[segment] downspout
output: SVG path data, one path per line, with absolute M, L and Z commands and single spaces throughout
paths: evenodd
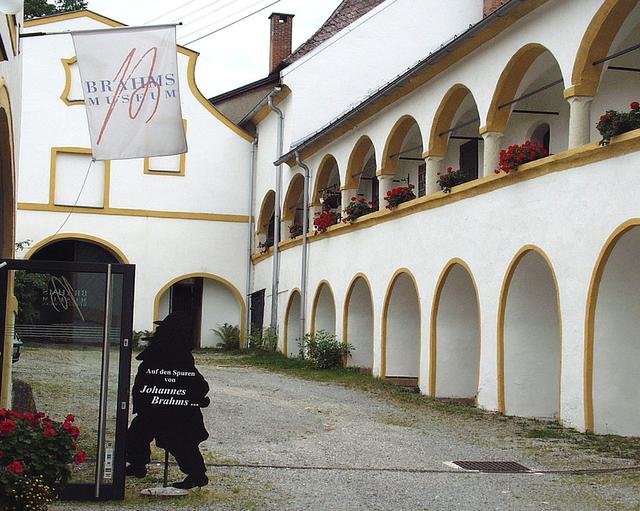
M 301 294 L 300 319 L 300 339 L 306 334 L 306 307 L 307 295 L 308 249 L 308 235 L 309 213 L 309 190 L 310 170 L 308 166 L 302 162 L 300 152 L 297 150 L 295 154 L 297 165 L 304 170 L 303 205 L 303 240 L 302 249 L 301 280 L 300 284 Z
M 280 253 L 279 249 L 281 225 L 281 212 L 282 162 L 277 167 L 275 199 L 274 226 L 274 238 L 273 261 L 271 311 L 270 327 L 277 332 L 278 320 L 278 297 L 279 283 Z M 273 104 L 273 97 L 281 91 L 281 87 L 276 87 L 268 96 L 268 105 L 271 110 L 278 115 L 277 141 L 276 146 L 278 161 L 283 156 L 283 149 L 284 113 Z
M 248 202 L 248 215 L 249 219 L 248 223 L 247 244 L 246 294 L 246 299 L 245 338 L 251 334 L 250 315 L 250 298 L 252 291 L 252 269 L 253 271 L 252 259 L 254 235 L 254 211 L 255 189 L 255 166 L 258 140 L 257 136 L 252 142 L 250 168 L 250 190 Z

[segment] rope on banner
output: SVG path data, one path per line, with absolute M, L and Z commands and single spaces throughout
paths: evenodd
M 69 211 L 64 221 L 57 230 L 52 236 L 53 237 L 60 233 L 63 227 L 65 226 L 73 212 L 73 210 L 77 205 L 79 201 L 87 181 L 91 167 L 96 160 L 92 158 L 89 163 L 80 189 L 73 205 Z

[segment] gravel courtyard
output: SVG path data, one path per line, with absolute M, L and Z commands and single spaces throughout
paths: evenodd
M 183 504 L 139 500 L 124 505 L 131 509 L 175 509 L 178 505 L 189 509 L 330 510 L 622 510 L 640 509 L 640 471 L 608 473 L 478 474 L 454 470 L 443 462 L 455 460 L 490 460 L 515 461 L 537 471 L 622 468 L 634 466 L 632 461 L 602 456 L 564 440 L 528 438 L 521 433 L 523 421 L 436 406 L 417 407 L 331 383 L 304 380 L 247 367 L 217 366 L 213 355 L 199 366 L 211 386 L 211 406 L 204 411 L 211 438 L 201 446 L 209 463 L 210 487 L 196 492 Z M 61 503 L 55 509 L 123 509 L 123 505 L 92 505 Z M 160 467 L 154 467 L 147 481 L 133 483 L 129 490 L 133 494 L 160 478 Z M 260 468 L 219 465 L 269 465 Z

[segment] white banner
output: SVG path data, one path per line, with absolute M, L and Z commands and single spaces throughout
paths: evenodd
M 181 154 L 187 152 L 187 147 L 182 118 L 178 77 L 176 36 L 175 26 L 119 28 L 72 32 L 77 57 L 88 120 L 93 156 L 96 160 L 123 159 Z

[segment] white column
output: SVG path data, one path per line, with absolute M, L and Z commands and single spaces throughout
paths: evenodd
M 342 196 L 341 212 L 345 209 L 350 202 L 352 197 L 357 196 L 357 189 L 342 189 L 342 193 L 341 198 Z
M 570 149 L 587 144 L 591 141 L 591 105 L 594 98 L 585 96 L 575 96 L 567 99 L 570 105 L 569 131 L 568 144 L 568 148 Z
M 439 178 L 438 173 L 442 171 L 442 164 L 443 158 L 441 157 L 430 156 L 425 159 L 426 165 L 426 194 L 429 195 L 437 192 L 441 190 L 437 182 Z
M 500 142 L 503 136 L 503 133 L 497 132 L 486 132 L 482 134 L 484 142 L 484 155 L 483 176 L 485 177 L 494 174 L 494 171 L 499 167 L 500 149 Z
M 388 191 L 394 188 L 393 180 L 395 179 L 395 175 L 378 175 L 379 187 L 379 196 L 378 198 L 379 210 L 383 210 L 387 207 L 387 203 L 384 199 Z

